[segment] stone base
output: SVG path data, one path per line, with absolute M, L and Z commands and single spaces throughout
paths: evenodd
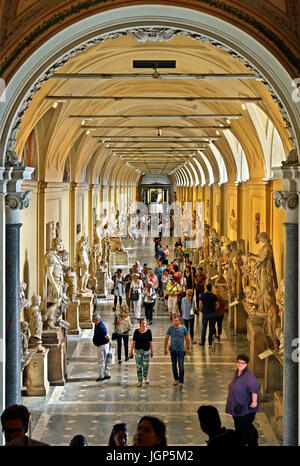
M 64 337 L 62 328 L 58 327 L 57 329 L 51 329 L 43 331 L 42 338 L 42 345 L 47 349 L 49 349 L 48 358 L 48 380 L 51 386 L 56 385 L 60 386 L 65 385 L 66 380 L 67 376 L 66 371 L 66 338 Z
M 281 363 L 274 354 L 264 359 L 264 363 L 265 365 L 264 369 L 263 392 L 264 399 L 269 393 L 269 397 L 274 391 L 281 391 L 283 386 L 283 367 Z
M 34 353 L 31 358 L 26 368 L 27 379 L 26 380 L 26 392 L 25 392 L 27 396 L 46 396 L 49 390 L 48 371 L 48 357 L 49 349 L 45 349 L 42 353 Z
M 281 438 L 283 434 L 283 392 L 281 391 L 275 391 L 274 394 L 273 405 L 274 403 L 274 417 L 271 418 L 272 423 L 274 426 L 277 433 Z
M 78 293 L 77 298 L 79 301 L 79 325 L 81 329 L 89 329 L 93 328 L 92 320 L 93 308 L 93 295 L 91 294 L 86 293 L 84 294 L 79 294 Z
M 263 328 L 263 323 L 265 319 L 265 316 L 261 316 L 256 314 L 256 315 L 249 317 L 247 323 L 248 328 L 247 330 L 249 337 L 249 363 L 248 365 L 251 372 L 253 372 L 256 377 L 264 377 L 264 361 L 257 356 L 262 353 L 266 350 L 266 343 Z
M 118 265 L 128 265 L 128 252 L 124 251 L 124 252 L 117 251 L 113 254 L 115 254 L 115 258 L 117 266 Z
M 79 303 L 77 299 L 76 301 L 70 302 L 66 309 L 66 319 L 70 326 L 68 330 L 68 334 L 73 335 L 77 335 L 80 333 L 79 322 Z
M 247 325 L 248 315 L 244 309 L 243 303 L 239 301 L 239 303 L 234 305 L 234 329 L 236 333 L 246 333 L 247 331 Z
M 109 264 L 110 268 L 113 267 L 117 266 L 116 265 L 116 259 L 115 252 L 113 252 L 109 254 Z
M 97 284 L 96 291 L 97 295 L 100 297 L 106 297 L 107 295 L 107 273 L 104 271 L 98 270 L 96 273 Z

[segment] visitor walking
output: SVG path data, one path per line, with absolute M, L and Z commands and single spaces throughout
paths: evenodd
M 141 311 L 142 293 L 144 287 L 143 284 L 142 280 L 139 279 L 139 274 L 134 274 L 134 277 L 131 283 L 129 292 L 129 296 L 131 300 L 133 303 L 133 307 L 134 315 L 137 320 L 140 319 L 141 315 Z
M 179 271 L 183 271 L 184 259 L 184 253 L 182 249 L 182 246 L 179 245 L 175 250 L 174 253 L 174 259 L 176 262 L 176 263 L 178 266 Z
M 258 383 L 254 375 L 249 371 L 248 366 L 249 359 L 247 355 L 241 354 L 237 356 L 237 369 L 235 372 L 232 380 L 228 387 L 229 392 L 228 395 L 226 407 L 226 413 L 232 414 L 236 431 L 239 432 L 242 437 L 243 443 L 246 446 L 258 446 L 258 434 L 256 429 L 253 425 L 255 415 L 259 408 L 259 399 L 258 395 L 259 391 Z
M 192 344 L 195 344 L 194 337 L 194 332 L 195 310 L 195 304 L 193 296 L 193 290 L 189 289 L 187 289 L 186 293 L 186 297 L 183 298 L 181 302 L 181 315 L 184 320 L 184 324 L 186 327 L 187 331 L 190 331 L 190 336 Z
M 143 291 L 144 304 L 145 308 L 145 312 L 146 318 L 150 326 L 152 324 L 153 314 L 153 309 L 155 302 L 156 294 L 151 282 L 148 282 L 145 287 Z
M 101 319 L 100 313 L 94 313 L 91 321 L 95 324 L 94 331 L 93 342 L 97 349 L 97 356 L 99 368 L 99 376 L 96 380 L 97 382 L 102 381 L 106 379 L 111 379 L 110 371 L 108 366 L 107 355 L 109 351 L 109 347 L 111 343 L 111 339 L 108 333 L 105 325 Z
M 218 301 L 219 304 L 218 309 L 215 310 L 215 321 L 214 338 L 215 340 L 220 341 L 221 336 L 222 332 L 222 325 L 224 317 L 224 312 L 226 305 L 226 303 L 224 299 L 221 295 L 220 293 L 220 289 L 218 287 L 214 287 L 214 289 L 213 290 L 217 297 Z
M 169 338 L 171 337 L 170 353 L 171 357 L 172 364 L 172 368 L 174 380 L 174 386 L 179 384 L 180 388 L 183 388 L 184 380 L 184 340 L 186 340 L 187 354 L 190 355 L 190 342 L 186 327 L 180 324 L 180 316 L 175 316 L 173 320 L 173 325 L 169 327 L 165 338 L 164 347 L 164 354 L 167 355 L 167 346 Z M 177 373 L 179 368 L 179 374 Z
M 152 358 L 153 354 L 152 333 L 150 329 L 147 329 L 147 323 L 145 319 L 140 319 L 140 324 L 139 328 L 135 330 L 133 337 L 129 354 L 129 358 L 133 357 L 133 349 L 135 356 L 136 363 L 138 382 L 137 387 L 142 387 L 143 380 L 145 384 L 149 384 L 148 373 L 150 358 Z
M 113 290 L 114 296 L 114 303 L 113 312 L 114 310 L 115 312 L 118 299 L 119 297 L 119 304 L 121 307 L 122 303 L 122 298 L 124 294 L 124 278 L 122 275 L 122 269 L 118 268 L 112 277 L 112 280 L 114 284 Z
M 174 277 L 171 277 L 170 281 L 167 285 L 166 290 L 166 292 L 168 296 L 168 311 L 170 314 L 170 319 L 174 318 L 177 313 L 177 305 L 178 307 L 177 300 L 179 295 L 181 291 L 180 290 L 180 285 L 178 285 Z
M 128 346 L 129 334 L 131 327 L 131 321 L 129 315 L 127 306 L 121 306 L 119 314 L 116 315 L 114 320 L 115 332 L 117 335 L 117 346 L 118 360 L 119 364 L 123 361 L 121 361 L 122 339 L 124 344 L 125 361 L 129 361 L 128 352 Z
M 209 343 L 209 346 L 212 346 L 215 324 L 215 312 L 218 307 L 218 299 L 216 295 L 212 291 L 212 285 L 207 283 L 206 289 L 207 291 L 201 295 L 199 303 L 199 309 L 202 314 L 202 332 L 201 341 L 198 345 L 205 345 L 206 334 L 208 323 L 209 325 L 209 335 L 208 339 Z
M 129 294 L 131 282 L 132 282 L 134 273 L 133 272 L 133 268 L 129 268 L 129 273 L 125 276 L 123 284 L 124 284 L 125 288 L 125 292 L 127 307 L 128 305 L 129 310 L 133 310 L 133 303 L 130 299 Z
M 199 266 L 198 271 L 195 277 L 195 281 L 196 297 L 196 306 L 198 311 L 199 309 L 199 302 L 201 294 L 204 293 L 204 289 L 206 280 L 206 276 L 203 272 L 203 268 Z

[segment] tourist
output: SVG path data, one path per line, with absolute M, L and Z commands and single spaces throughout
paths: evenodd
M 6 446 L 49 446 L 48 444 L 32 439 L 26 435 L 29 428 L 29 423 L 31 414 L 28 410 L 26 406 L 14 404 L 10 406 L 6 407 L 1 416 L 2 431 L 4 432 Z
M 124 294 L 124 278 L 122 275 L 122 269 L 118 268 L 111 278 L 114 283 L 113 291 L 114 295 L 114 304 L 113 311 L 117 310 L 116 309 L 117 301 L 119 296 L 119 304 L 121 307 L 122 303 L 122 298 Z
M 218 309 L 215 310 L 215 321 L 214 338 L 215 340 L 220 341 L 221 336 L 222 332 L 222 325 L 224 317 L 224 312 L 226 305 L 226 303 L 220 293 L 220 289 L 218 287 L 214 287 L 213 291 L 217 297 L 218 301 L 219 304 Z
M 178 285 L 179 283 L 180 289 L 180 293 L 178 296 L 178 306 L 180 313 L 181 311 L 181 303 L 182 299 L 186 296 L 187 285 L 187 281 L 186 278 L 181 271 L 178 271 L 176 275 L 175 273 L 175 277 L 177 280 Z
M 186 285 L 187 289 L 195 290 L 194 289 L 194 285 L 195 287 L 194 280 L 194 276 L 191 270 L 191 268 L 190 266 L 186 266 L 184 274 L 184 276 L 186 279 Z
M 258 434 L 256 429 L 253 425 L 254 418 L 259 406 L 259 399 L 258 395 L 259 391 L 258 383 L 254 375 L 249 371 L 248 367 L 249 357 L 243 354 L 237 355 L 237 369 L 235 372 L 232 380 L 228 387 L 229 390 L 225 412 L 232 415 L 236 431 L 240 433 L 244 446 L 258 446 Z
M 123 284 L 125 286 L 125 290 L 126 302 L 129 309 L 133 311 L 133 302 L 131 301 L 129 296 L 130 286 L 133 279 L 133 275 L 134 273 L 133 268 L 129 268 L 129 273 L 125 276 Z
M 198 417 L 202 431 L 207 434 L 209 438 L 207 442 L 208 447 L 236 447 L 242 447 L 242 442 L 239 433 L 232 429 L 228 429 L 221 426 L 221 422 L 219 414 L 217 409 L 213 406 L 209 406 L 201 405 L 197 411 Z
M 129 360 L 128 353 L 128 344 L 129 334 L 131 327 L 131 321 L 129 315 L 128 306 L 121 306 L 119 314 L 116 315 L 114 320 L 115 332 L 117 336 L 117 345 L 118 361 L 119 365 L 122 361 L 121 360 L 122 338 L 124 344 L 125 362 Z
M 133 303 L 134 315 L 137 320 L 140 319 L 141 315 L 141 311 L 142 293 L 144 287 L 143 284 L 142 280 L 139 279 L 139 274 L 134 274 L 134 277 L 132 282 L 131 283 L 129 292 L 129 296 L 131 300 Z
M 77 435 L 75 435 L 71 440 L 69 446 L 72 447 L 83 447 L 88 446 L 88 443 L 86 439 L 83 435 L 79 434 Z
M 163 247 L 164 255 L 165 253 L 165 258 L 163 263 L 164 265 L 168 265 L 169 251 L 168 245 L 166 245 Z
M 162 295 L 164 299 L 165 306 L 167 309 L 167 294 L 166 289 L 167 285 L 170 281 L 171 276 L 170 275 L 169 270 L 166 268 L 164 271 L 162 279 Z
M 150 329 L 147 329 L 147 323 L 145 319 L 140 319 L 140 325 L 138 329 L 136 329 L 134 333 L 130 351 L 129 356 L 131 359 L 133 356 L 133 349 L 135 356 L 136 363 L 138 382 L 137 387 L 142 387 L 143 380 L 145 384 L 149 384 L 148 373 L 150 358 L 152 358 L 153 354 L 152 333 Z
M 118 447 L 128 446 L 128 437 L 129 435 L 127 425 L 124 423 L 118 423 L 113 426 L 109 439 L 108 444 L 109 445 L 107 446 Z
M 141 274 L 142 270 L 142 268 L 139 261 L 135 261 L 135 264 L 134 265 L 136 269 L 138 274 Z
M 186 293 L 186 297 L 183 298 L 181 302 L 181 314 L 184 320 L 184 324 L 186 327 L 188 332 L 190 329 L 190 335 L 192 344 L 195 344 L 194 337 L 194 331 L 195 309 L 195 304 L 193 296 L 193 290 L 189 289 L 187 289 Z
M 157 253 L 157 262 L 161 262 L 161 264 L 164 264 L 166 257 L 163 247 L 160 245 L 158 250 Z
M 182 249 L 182 245 L 181 247 L 180 244 L 174 252 L 174 259 L 176 262 L 176 263 L 178 266 L 179 271 L 182 271 L 183 269 L 184 257 L 184 253 Z
M 158 261 L 156 266 L 154 270 L 154 272 L 157 277 L 158 281 L 158 292 L 161 297 L 162 293 L 162 276 L 165 269 L 165 268 L 160 261 Z
M 145 287 L 148 280 L 149 270 L 147 265 L 146 262 L 143 266 L 142 272 L 141 275 L 141 279 L 143 282 L 144 287 Z
M 97 357 L 99 368 L 99 376 L 96 380 L 97 382 L 102 381 L 106 379 L 111 379 L 110 371 L 108 366 L 107 355 L 109 351 L 109 345 L 111 344 L 111 340 L 105 325 L 101 319 L 100 313 L 94 313 L 91 321 L 95 324 L 93 340 L 94 345 L 97 347 Z
M 157 277 L 152 268 L 149 268 L 148 282 L 149 281 L 151 282 L 154 289 L 157 295 L 159 287 L 159 282 Z
M 215 312 L 218 307 L 218 299 L 216 295 L 212 291 L 212 285 L 207 283 L 206 289 L 207 291 L 201 295 L 199 303 L 199 311 L 203 313 L 202 320 L 202 331 L 201 342 L 198 344 L 202 346 L 205 345 L 207 326 L 209 323 L 209 335 L 208 339 L 209 343 L 209 346 L 212 346 L 215 324 Z
M 178 245 L 179 246 L 183 247 L 181 240 L 181 237 L 180 239 L 179 237 L 175 244 L 174 248 L 177 249 Z
M 203 268 L 199 266 L 198 271 L 195 277 L 195 281 L 196 297 L 196 306 L 198 311 L 199 309 L 199 304 L 200 296 L 203 292 L 204 294 L 204 288 L 206 280 L 206 276 L 203 272 Z
M 167 345 L 170 336 L 171 338 L 170 352 L 171 358 L 174 381 L 173 385 L 179 385 L 182 390 L 184 382 L 184 339 L 186 340 L 187 354 L 190 355 L 190 342 L 186 327 L 180 324 L 180 316 L 175 316 L 173 320 L 173 325 L 169 327 L 165 338 L 164 347 L 164 354 L 167 355 Z M 179 375 L 178 372 L 178 367 L 179 369 Z
M 155 302 L 156 294 L 151 282 L 148 282 L 145 287 L 143 291 L 144 304 L 145 308 L 145 312 L 146 318 L 150 326 L 152 324 L 153 314 L 153 309 Z
M 155 417 L 149 416 L 143 416 L 139 421 L 137 428 L 137 431 L 134 437 L 133 446 L 141 446 L 160 447 L 167 446 L 166 431 L 166 427 L 164 422 L 159 419 Z
M 168 296 L 168 311 L 170 314 L 170 319 L 172 320 L 177 313 L 177 305 L 178 307 L 177 301 L 181 291 L 180 289 L 180 285 L 178 285 L 174 277 L 171 277 L 170 281 L 167 285 L 166 290 L 166 292 Z

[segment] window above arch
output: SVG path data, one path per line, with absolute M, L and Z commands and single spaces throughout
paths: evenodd
M 226 166 L 222 155 L 221 154 L 218 148 L 211 142 L 210 146 L 209 146 L 213 153 L 218 165 L 219 171 L 219 184 L 223 184 L 227 182 L 228 182 L 228 178 Z

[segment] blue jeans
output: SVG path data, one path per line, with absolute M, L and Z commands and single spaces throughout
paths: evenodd
M 213 339 L 214 332 L 215 328 L 215 315 L 210 313 L 211 314 L 207 314 L 203 313 L 202 322 L 202 344 L 206 343 L 205 342 L 206 336 L 207 326 L 209 323 L 209 335 L 208 339 L 209 343 L 212 343 Z
M 171 357 L 172 363 L 172 368 L 174 380 L 179 381 L 179 383 L 183 383 L 184 381 L 184 351 L 170 350 Z M 177 362 L 178 360 L 179 374 L 179 378 L 178 375 Z

